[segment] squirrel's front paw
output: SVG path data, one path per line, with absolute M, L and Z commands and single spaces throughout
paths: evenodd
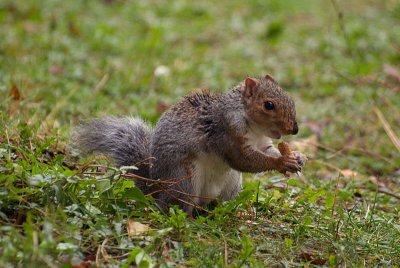
M 295 157 L 296 158 L 298 163 L 300 166 L 304 166 L 308 159 L 307 156 L 297 151 L 294 151 L 293 153 Z
M 301 170 L 301 165 L 300 165 L 296 156 L 289 156 L 283 155 L 277 159 L 278 163 L 278 167 L 277 170 L 281 173 L 285 174 L 286 172 L 295 173 Z

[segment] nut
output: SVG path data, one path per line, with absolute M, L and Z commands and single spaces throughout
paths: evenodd
M 278 144 L 278 148 L 281 154 L 281 155 L 286 156 L 294 156 L 294 154 L 290 148 L 288 143 L 286 142 L 282 142 Z

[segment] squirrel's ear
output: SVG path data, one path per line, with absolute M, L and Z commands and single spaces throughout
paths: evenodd
M 253 78 L 247 77 L 245 80 L 245 88 L 243 94 L 243 96 L 247 98 L 251 97 L 254 93 L 255 88 L 258 86 L 259 82 L 258 80 Z
M 275 80 L 270 74 L 266 74 L 264 78 L 273 82 L 275 82 Z

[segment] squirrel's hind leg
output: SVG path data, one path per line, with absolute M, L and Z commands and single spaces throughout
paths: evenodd
M 191 162 L 188 162 L 183 165 L 170 165 L 167 167 L 163 167 L 165 169 L 153 170 L 152 177 L 162 177 L 156 175 L 161 174 L 167 174 L 161 181 L 158 185 L 159 189 L 158 191 L 156 200 L 158 204 L 163 210 L 167 212 L 169 208 L 174 205 L 178 206 L 190 216 L 192 216 L 193 210 L 195 208 L 199 208 L 198 201 L 193 192 L 193 185 L 192 181 L 193 173 Z

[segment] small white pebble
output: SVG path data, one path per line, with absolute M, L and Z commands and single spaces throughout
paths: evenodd
M 163 76 L 168 76 L 170 73 L 170 68 L 166 66 L 162 65 L 161 65 L 157 67 L 154 72 L 154 75 L 158 77 Z

